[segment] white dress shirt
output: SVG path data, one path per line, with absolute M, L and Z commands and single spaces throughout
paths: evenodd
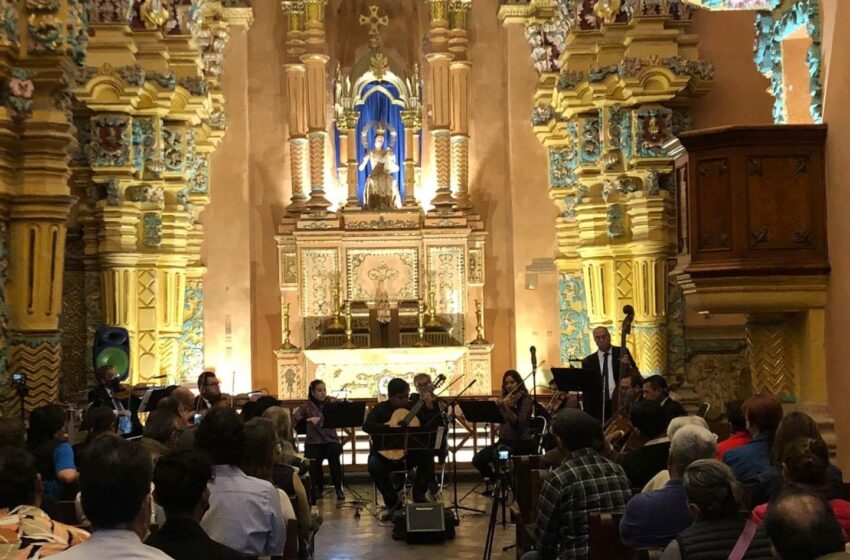
M 266 556 L 283 555 L 286 538 L 285 523 L 278 491 L 270 482 L 249 476 L 236 466 L 224 465 L 215 465 L 213 469 L 215 474 L 214 480 L 209 483 L 210 496 L 209 501 L 210 507 L 201 521 L 201 526 L 212 539 L 233 549 L 247 556 Z
M 608 399 L 612 398 L 616 386 L 613 373 L 614 369 L 613 356 L 613 346 L 608 352 L 607 360 L 608 362 Z M 604 356 L 605 352 L 599 350 L 598 353 L 600 372 L 604 371 L 604 362 L 605 358 Z M 604 386 L 604 379 L 603 381 L 603 388 Z
M 138 560 L 170 560 L 169 556 L 157 549 L 143 544 L 136 533 L 130 530 L 100 529 L 94 531 L 88 541 L 73 547 L 51 557 L 57 560 L 84 560 L 107 559 Z

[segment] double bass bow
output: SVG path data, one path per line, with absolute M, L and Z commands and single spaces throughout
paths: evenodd
M 604 427 L 605 440 L 610 442 L 615 451 L 622 452 L 630 452 L 640 447 L 640 439 L 630 420 L 630 412 L 632 404 L 638 400 L 640 394 L 636 392 L 629 395 L 622 391 L 618 382 L 611 399 L 613 412 L 612 416 Z M 627 353 L 627 337 L 631 331 L 635 313 L 634 308 L 630 305 L 625 305 L 623 309 L 625 316 L 621 326 L 620 346 L 621 352 L 619 367 L 619 381 L 631 377 L 632 369 L 630 360 L 626 360 Z

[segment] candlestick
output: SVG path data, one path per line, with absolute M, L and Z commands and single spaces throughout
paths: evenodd
M 351 311 L 351 304 L 349 300 L 345 304 L 345 328 L 346 342 L 342 346 L 342 348 L 347 349 L 352 349 L 357 348 L 356 344 L 353 341 L 352 316 Z
M 475 302 L 476 324 L 477 338 L 470 343 L 474 345 L 484 345 L 490 343 L 484 338 L 483 309 L 482 302 L 476 299 Z
M 418 340 L 414 342 L 412 346 L 417 347 L 425 347 L 430 345 L 425 339 L 425 318 L 426 308 L 425 303 L 421 300 L 419 300 L 418 307 L 418 327 L 417 331 L 419 336 Z
M 290 303 L 284 303 L 282 313 L 282 340 L 281 349 L 288 350 L 296 349 L 297 347 L 290 342 L 290 337 L 291 333 L 290 326 Z

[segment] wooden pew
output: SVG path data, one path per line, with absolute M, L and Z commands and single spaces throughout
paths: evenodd
M 515 502 L 511 506 L 511 521 L 516 525 L 516 550 L 518 559 L 526 552 L 533 549 L 534 541 L 533 528 L 537 515 L 537 503 L 547 471 L 540 468 L 540 456 L 536 455 L 528 456 L 514 456 L 512 467 L 512 480 L 515 498 Z

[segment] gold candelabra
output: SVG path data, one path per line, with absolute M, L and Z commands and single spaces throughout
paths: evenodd
M 357 348 L 356 344 L 353 341 L 352 316 L 351 311 L 351 304 L 348 300 L 345 304 L 345 330 L 346 342 L 342 346 L 342 348 L 347 349 L 352 349 Z
M 418 347 L 425 347 L 430 345 L 425 339 L 425 321 L 426 307 L 424 301 L 420 300 L 418 303 L 418 326 L 417 330 L 418 334 L 418 340 L 411 346 Z
M 474 345 L 485 345 L 490 343 L 484 338 L 485 331 L 484 330 L 483 307 L 481 301 L 476 299 L 474 302 L 475 303 L 476 323 L 477 338 L 470 343 Z
M 335 285 L 333 291 L 333 320 L 329 327 L 330 330 L 344 330 L 345 327 L 341 319 L 342 310 L 341 291 L 341 276 L 337 274 Z
M 436 316 L 436 302 L 434 281 L 429 282 L 428 297 L 428 312 L 429 318 L 427 322 L 427 327 L 440 327 L 441 325 Z
M 290 342 L 290 337 L 291 333 L 290 326 L 290 304 L 286 302 L 283 306 L 282 319 L 282 342 L 281 349 L 286 350 L 292 350 L 298 348 Z

